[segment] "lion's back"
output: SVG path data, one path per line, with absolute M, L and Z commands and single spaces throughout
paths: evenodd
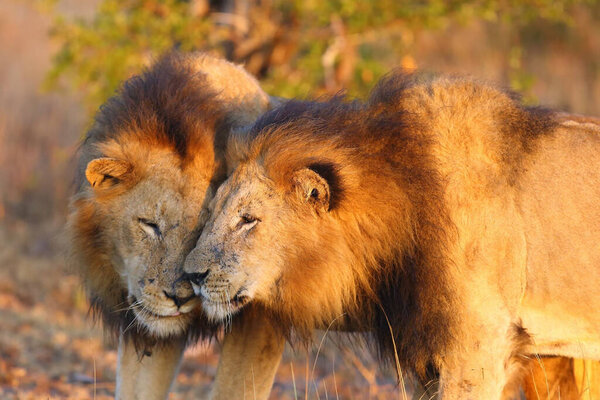
M 436 161 L 436 167 L 444 181 L 444 203 L 457 233 L 455 242 L 450 245 L 450 253 L 458 272 L 455 278 L 458 286 L 465 288 L 482 287 L 492 282 L 499 282 L 493 289 L 505 302 L 515 315 L 523 318 L 523 324 L 539 342 L 543 341 L 545 332 L 556 333 L 567 341 L 571 332 L 589 333 L 588 337 L 594 337 L 600 324 L 600 297 L 596 295 L 600 282 L 600 145 L 600 120 L 592 117 L 575 116 L 523 106 L 516 97 L 488 85 L 467 80 L 441 78 L 428 84 L 416 86 L 404 100 L 404 108 L 419 114 L 433 140 L 432 151 Z M 472 297 L 465 289 L 459 294 L 465 302 Z
M 600 200 L 600 126 L 589 122 L 564 121 L 541 145 L 540 151 L 531 157 L 527 171 L 523 174 L 520 200 L 527 241 L 527 288 L 523 302 L 526 310 L 550 310 L 552 315 L 558 319 L 554 322 L 556 326 L 568 327 L 580 335 L 587 331 L 592 338 L 600 325 L 600 298 L 597 294 L 600 286 Z M 534 332 L 542 342 L 543 329 Z
M 460 279 L 469 283 L 464 287 L 480 287 L 488 282 L 498 282 L 495 289 L 540 346 L 580 340 L 585 356 L 600 357 L 600 343 L 594 342 L 600 322 L 600 298 L 597 294 L 600 286 L 600 161 L 600 124 L 597 118 L 555 113 L 541 109 L 525 107 L 515 98 L 491 87 L 471 82 L 439 85 L 428 91 L 430 109 L 436 111 L 430 120 L 435 143 L 433 149 L 441 173 L 445 178 L 445 204 L 458 233 L 453 249 L 453 258 L 466 272 L 476 266 L 486 265 L 491 266 L 471 277 L 462 273 Z M 554 351 L 560 354 L 581 357 L 581 352 L 574 354 L 574 349 L 565 347 L 564 351 L 556 347 Z M 469 293 L 462 293 L 463 299 L 470 299 Z

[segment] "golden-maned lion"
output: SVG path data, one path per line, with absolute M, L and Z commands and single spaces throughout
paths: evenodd
M 185 268 L 207 316 L 219 322 L 244 309 L 262 309 L 280 330 L 278 335 L 310 338 L 313 329 L 333 328 L 367 333 L 381 357 L 425 377 L 429 371 L 439 371 L 441 399 L 497 399 L 523 359 L 533 354 L 600 359 L 600 128 L 592 123 L 565 121 L 550 111 L 522 106 L 516 98 L 485 84 L 459 79 L 438 78 L 428 81 L 395 74 L 381 81 L 366 103 L 347 103 L 339 99 L 323 102 L 291 102 L 265 115 L 254 125 L 245 158 L 220 188 L 210 206 L 211 214 L 194 250 L 186 257 Z
M 102 106 L 80 149 L 77 173 L 77 193 L 72 200 L 68 224 L 71 263 L 80 273 L 93 308 L 101 317 L 109 331 L 119 336 L 119 361 L 117 383 L 117 398 L 165 398 L 183 350 L 185 340 L 212 334 L 216 328 L 204 319 L 189 283 L 177 280 L 181 273 L 177 268 L 194 245 L 206 214 L 202 212 L 225 175 L 224 144 L 230 131 L 252 122 L 269 107 L 270 101 L 257 82 L 242 69 L 225 61 L 201 54 L 185 55 L 174 53 L 164 57 L 144 73 L 125 82 L 117 94 Z

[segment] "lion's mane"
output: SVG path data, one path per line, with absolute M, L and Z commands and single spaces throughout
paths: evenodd
M 222 99 L 207 75 L 198 71 L 198 64 L 212 62 L 210 57 L 199 55 L 185 55 L 174 52 L 163 57 L 145 72 L 126 81 L 114 96 L 101 107 L 79 150 L 75 183 L 77 192 L 72 201 L 69 222 L 67 229 L 70 239 L 70 262 L 81 276 L 94 314 L 101 317 L 108 332 L 115 335 L 133 323 L 133 313 L 127 311 L 127 292 L 111 260 L 112 252 L 108 239 L 102 229 L 101 217 L 94 210 L 91 191 L 85 177 L 86 166 L 92 159 L 107 155 L 101 153 L 102 145 L 108 143 L 142 143 L 146 146 L 168 147 L 177 155 L 181 168 L 194 159 L 201 157 L 202 170 L 197 172 L 203 179 L 206 175 L 210 177 L 213 189 L 224 179 L 225 169 L 223 154 L 228 129 L 231 124 L 235 109 L 231 99 Z M 189 329 L 189 339 L 194 340 L 199 336 L 214 334 L 216 328 L 199 317 L 196 324 Z M 147 165 L 151 160 L 145 159 L 142 151 L 138 154 L 128 154 L 136 170 L 152 174 Z
M 521 158 L 534 149 L 537 138 L 551 131 L 555 121 L 552 113 L 542 109 L 524 107 L 515 96 L 486 85 L 453 79 L 442 79 L 426 82 L 419 76 L 395 73 L 380 82 L 366 103 L 347 103 L 340 97 L 324 102 L 291 101 L 259 118 L 250 135 L 254 138 L 244 158 L 260 164 L 268 178 L 284 192 L 292 193 L 290 177 L 297 170 L 309 168 L 325 178 L 331 190 L 330 217 L 323 217 L 324 225 L 318 230 L 296 230 L 294 242 L 289 244 L 291 261 L 287 268 L 285 291 L 278 290 L 271 315 L 288 335 L 291 331 L 308 338 L 314 329 L 323 329 L 343 311 L 343 318 L 352 331 L 371 332 L 380 355 L 391 363 L 398 354 L 402 365 L 410 366 L 423 377 L 440 364 L 446 350 L 455 337 L 459 315 L 455 314 L 457 298 L 452 278 L 455 268 L 447 253 L 448 244 L 455 240 L 457 234 L 449 215 L 445 199 L 446 177 L 439 174 L 435 134 L 426 115 L 444 106 L 445 96 L 455 96 L 455 101 L 471 98 L 469 113 L 490 115 L 494 130 L 499 132 L 496 145 L 508 181 L 513 185 L 518 180 Z M 323 273 L 334 275 L 332 287 L 323 287 Z M 341 310 L 335 299 L 342 299 Z

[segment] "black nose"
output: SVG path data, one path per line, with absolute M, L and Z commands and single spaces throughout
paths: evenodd
M 197 273 L 187 273 L 185 276 L 186 280 L 187 279 L 194 284 L 200 286 L 204 281 L 210 272 L 207 270 L 208 271 Z
M 188 302 L 193 296 L 193 295 L 188 296 L 184 297 L 178 296 L 176 294 L 170 293 L 165 290 L 164 292 L 165 296 L 173 301 L 177 307 L 179 307 Z

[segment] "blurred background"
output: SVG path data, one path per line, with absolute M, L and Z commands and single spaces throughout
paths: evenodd
M 101 329 L 86 318 L 87 305 L 76 277 L 65 269 L 61 233 L 72 188 L 74 150 L 97 109 L 124 79 L 139 72 L 161 53 L 170 49 L 211 51 L 245 66 L 271 95 L 303 98 L 345 91 L 352 96 L 364 96 L 380 76 L 394 67 L 463 74 L 491 80 L 522 93 L 526 103 L 546 105 L 569 112 L 600 116 L 600 2 L 596 0 L 484 0 L 478 1 L 442 0 L 187 0 L 1 0 L 0 5 L 0 398 L 100 398 L 113 395 L 116 357 L 113 345 L 103 342 Z M 288 350 L 277 375 L 273 398 L 303 398 L 308 386 L 310 398 L 389 398 L 398 394 L 392 373 L 379 370 L 367 353 L 340 351 L 327 338 L 321 348 Z M 216 370 L 218 346 L 202 344 L 189 351 L 171 398 L 195 398 L 205 394 Z

